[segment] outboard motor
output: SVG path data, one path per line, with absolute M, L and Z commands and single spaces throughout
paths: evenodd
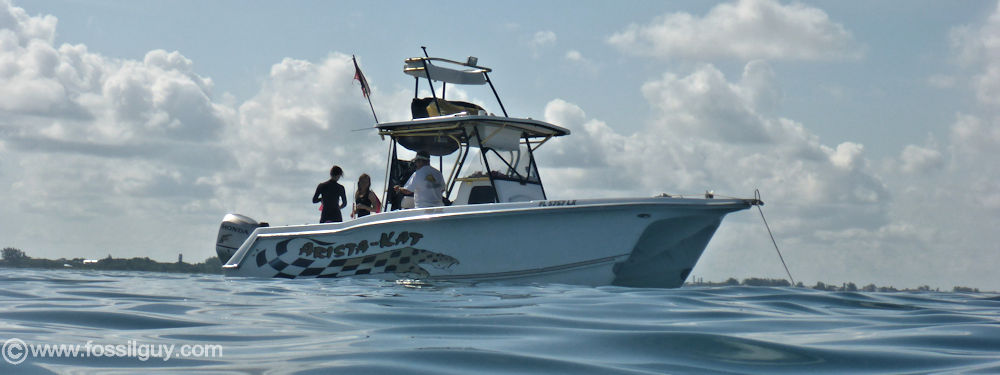
M 225 264 L 253 232 L 256 228 L 269 226 L 269 223 L 259 223 L 253 219 L 243 215 L 235 214 L 227 214 L 223 219 L 219 229 L 216 249 L 219 260 Z

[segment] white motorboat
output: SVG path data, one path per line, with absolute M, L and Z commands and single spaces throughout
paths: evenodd
M 322 278 L 359 277 L 399 279 L 557 283 L 657 287 L 678 287 L 683 284 L 726 214 L 763 203 L 756 199 L 689 198 L 664 195 L 650 198 L 549 200 L 535 162 L 534 151 L 553 138 L 571 134 L 569 130 L 542 121 L 508 117 L 489 77 L 490 69 L 478 65 L 474 57 L 465 62 L 427 57 L 405 59 L 404 73 L 431 83 L 432 98 L 415 97 L 411 105 L 414 120 L 376 124 L 377 131 L 390 139 L 386 186 L 385 212 L 345 222 L 274 227 L 262 225 L 247 217 L 230 213 L 220 227 L 217 249 L 225 275 L 276 278 Z M 451 205 L 431 208 L 402 209 L 404 198 L 387 187 L 404 184 L 409 175 L 409 163 L 396 158 L 399 146 L 414 151 L 426 151 L 436 158 L 439 169 L 448 161 L 446 197 Z M 504 116 L 488 114 L 476 104 L 448 101 L 434 93 L 433 81 L 464 85 L 490 85 Z

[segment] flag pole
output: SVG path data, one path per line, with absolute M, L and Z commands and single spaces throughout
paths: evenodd
M 370 108 L 376 123 L 380 122 L 379 121 L 376 114 L 371 101 L 370 97 L 366 96 L 367 99 L 369 103 Z
M 354 55 L 352 55 L 352 60 L 354 64 L 356 71 L 354 78 L 359 81 L 361 85 L 362 93 L 367 100 L 376 123 L 379 122 L 371 100 L 370 95 L 371 91 L 366 79 L 361 71 Z

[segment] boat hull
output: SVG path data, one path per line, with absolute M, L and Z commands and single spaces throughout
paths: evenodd
M 374 277 L 388 279 L 413 279 L 485 282 L 548 283 L 658 287 L 677 287 L 682 285 L 726 213 L 747 208 L 754 203 L 750 200 L 726 199 L 644 198 L 644 199 L 549 201 L 461 206 L 397 211 L 375 215 L 344 223 L 262 228 L 257 228 L 224 266 L 224 272 L 231 276 L 301 278 Z

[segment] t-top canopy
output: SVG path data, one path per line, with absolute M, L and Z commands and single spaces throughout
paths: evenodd
M 428 78 L 435 81 L 441 81 L 454 84 L 471 85 L 482 85 L 488 82 L 484 74 L 491 71 L 489 68 L 481 67 L 468 63 L 463 63 L 447 59 L 426 57 L 414 57 L 405 60 L 404 73 L 419 78 Z M 436 61 L 467 67 L 469 69 L 457 69 L 439 66 L 432 63 Z M 475 58 L 469 57 L 471 62 Z
M 462 144 L 480 147 L 480 139 L 483 146 L 499 150 L 516 150 L 523 138 L 549 138 L 571 134 L 569 130 L 543 121 L 487 115 L 474 115 L 458 114 L 424 118 L 408 121 L 376 124 L 380 134 L 393 137 L 409 150 L 424 150 L 436 155 L 446 155 L 452 153 Z

